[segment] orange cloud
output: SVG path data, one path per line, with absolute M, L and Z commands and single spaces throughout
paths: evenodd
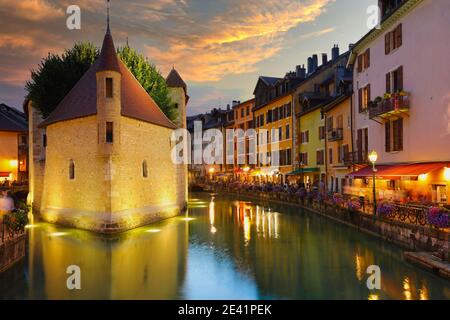
M 30 0 L 22 1 L 0 0 L 0 11 L 6 14 L 12 14 L 21 18 L 28 20 L 35 21 L 39 21 L 45 19 L 55 18 L 63 16 L 64 12 L 61 8 L 57 8 L 53 6 L 44 0 Z
M 146 46 L 146 53 L 166 72 L 175 63 L 187 80 L 202 81 L 217 81 L 228 75 L 247 73 L 257 71 L 256 64 L 278 54 L 283 47 L 283 36 L 291 29 L 303 23 L 311 22 L 324 12 L 325 8 L 332 0 L 312 0 L 306 1 L 274 0 L 266 0 L 263 5 L 259 0 L 236 1 L 232 0 L 227 10 L 194 29 L 192 34 L 186 33 L 169 40 L 166 48 Z M 319 36 L 334 30 L 332 27 L 312 34 L 314 36 Z

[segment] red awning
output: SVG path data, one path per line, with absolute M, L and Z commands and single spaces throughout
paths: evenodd
M 427 174 L 439 170 L 443 169 L 445 167 L 450 167 L 450 163 L 446 162 L 440 162 L 436 163 L 422 163 L 412 164 L 390 165 L 377 165 L 376 168 L 377 170 L 376 175 L 380 177 L 416 177 L 422 174 Z M 364 177 L 370 177 L 373 175 L 372 166 L 368 166 L 358 171 L 355 171 L 347 176 L 351 178 Z
M 0 178 L 9 178 L 10 174 L 10 172 L 0 172 Z

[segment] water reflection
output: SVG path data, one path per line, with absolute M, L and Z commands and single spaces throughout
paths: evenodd
M 285 206 L 271 206 L 266 203 L 254 203 L 218 196 L 203 195 L 191 199 L 188 213 L 183 216 L 117 236 L 103 237 L 85 231 L 66 229 L 51 225 L 32 222 L 27 229 L 29 234 L 27 257 L 23 262 L 0 276 L 0 298 L 59 299 L 269 299 L 450 299 L 449 283 L 403 262 L 401 250 L 349 228 L 309 213 Z M 79 265 L 82 273 L 82 291 L 69 291 L 66 287 L 66 268 L 71 265 Z M 380 265 L 382 273 L 382 290 L 368 290 L 366 286 L 367 276 L 366 270 L 369 265 Z

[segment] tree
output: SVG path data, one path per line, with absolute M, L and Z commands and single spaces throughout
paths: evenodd
M 57 106 L 94 62 L 99 53 L 98 49 L 91 43 L 76 43 L 73 48 L 65 50 L 61 57 L 57 55 L 49 53 L 47 57 L 42 60 L 37 69 L 31 71 L 31 80 L 26 83 L 27 96 L 40 111 L 45 119 Z
M 27 96 L 46 119 L 90 67 L 99 56 L 99 49 L 95 47 L 92 43 L 76 43 L 73 48 L 65 50 L 61 56 L 49 53 L 49 55 L 41 61 L 37 69 L 31 71 L 31 80 L 26 83 Z M 144 57 L 128 46 L 119 49 L 118 52 L 120 58 L 169 119 L 175 120 L 177 116 L 177 112 L 175 106 L 171 101 L 168 88 L 164 79 L 152 63 L 147 61 Z
M 119 49 L 118 52 L 120 58 L 136 78 L 141 85 L 146 90 L 169 119 L 175 120 L 177 116 L 177 111 L 169 96 L 169 91 L 165 79 L 161 76 L 160 72 L 156 69 L 155 65 L 151 63 L 143 56 L 139 54 L 133 49 L 128 46 Z

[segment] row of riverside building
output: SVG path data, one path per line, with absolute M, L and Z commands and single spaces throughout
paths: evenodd
M 376 180 L 377 197 L 381 199 L 414 202 L 450 203 L 450 62 L 449 58 L 450 0 L 381 0 L 379 4 L 382 16 L 380 26 L 373 29 L 355 44 L 350 45 L 348 51 L 342 53 L 337 45 L 333 46 L 331 56 L 315 54 L 308 58 L 307 65 L 301 65 L 281 78 L 261 76 L 257 81 L 252 99 L 242 102 L 236 101 L 225 110 L 215 109 L 206 114 L 188 117 L 188 128 L 193 131 L 193 121 L 202 121 L 203 129 L 255 129 L 257 139 L 261 139 L 259 130 L 279 130 L 279 166 L 275 168 L 250 161 L 250 140 L 245 137 L 235 138 L 231 141 L 224 141 L 225 148 L 234 147 L 234 164 L 214 165 L 190 165 L 190 177 L 204 176 L 214 179 L 235 180 L 256 182 L 297 183 L 310 188 L 314 186 L 337 192 L 372 198 L 373 172 L 368 155 L 373 150 L 378 153 Z M 245 139 L 245 148 L 238 148 L 238 139 Z

